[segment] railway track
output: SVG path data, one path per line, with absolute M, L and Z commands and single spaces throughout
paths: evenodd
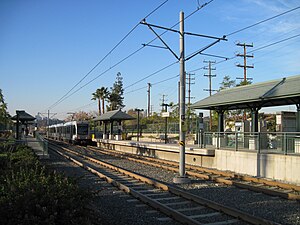
M 117 187 L 121 190 L 133 196 L 144 203 L 163 213 L 169 217 L 183 224 L 208 224 L 212 225 L 233 224 L 276 224 L 274 222 L 256 217 L 238 210 L 225 206 L 197 196 L 183 190 L 175 187 L 132 172 L 94 158 L 62 146 L 51 144 L 51 148 L 59 154 L 72 161 L 73 162 Z
M 228 172 L 211 169 L 188 165 L 186 165 L 186 175 L 206 180 L 210 180 L 216 182 L 234 186 L 245 189 L 266 194 L 273 196 L 277 196 L 285 199 L 294 200 L 300 200 L 300 186 L 274 181 L 242 175 L 238 175 L 231 172 Z M 94 147 L 89 146 L 88 149 L 94 151 L 127 159 L 136 162 L 160 168 L 178 173 L 178 163 L 170 161 L 148 157 L 135 155 L 130 154 L 107 149 L 101 149 Z

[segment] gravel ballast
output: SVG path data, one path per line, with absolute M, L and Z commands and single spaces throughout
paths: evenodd
M 43 160 L 43 163 L 49 168 L 58 172 L 64 173 L 66 176 L 73 177 L 77 180 L 80 187 L 85 189 L 89 189 L 93 194 L 93 198 L 90 206 L 95 212 L 95 219 L 94 224 L 103 224 L 110 225 L 129 224 L 135 225 L 146 224 L 167 224 L 179 224 L 172 220 L 168 221 L 161 221 L 157 218 L 163 218 L 166 216 L 158 212 L 154 212 L 148 213 L 152 208 L 137 201 L 133 201 L 133 197 L 121 191 L 92 174 L 79 167 L 73 163 L 52 151 L 49 151 L 50 155 L 50 159 Z
M 287 200 L 279 197 L 275 197 L 260 193 L 225 185 L 218 183 L 192 178 L 191 184 L 185 185 L 175 185 L 178 187 L 189 190 L 192 193 L 196 195 L 227 206 L 241 210 L 253 215 L 269 220 L 282 224 L 295 225 L 300 225 L 300 205 L 299 201 L 291 200 Z M 172 172 L 127 160 L 101 154 L 97 154 L 99 159 L 121 167 L 158 180 L 164 182 L 174 185 L 172 181 L 177 174 Z M 95 153 L 91 152 L 95 157 Z

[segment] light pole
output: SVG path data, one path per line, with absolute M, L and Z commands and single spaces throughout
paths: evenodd
M 137 119 L 137 140 L 139 143 L 140 131 L 140 120 L 139 122 L 140 118 L 139 120 L 140 115 L 140 112 L 145 110 L 136 108 L 135 111 L 136 111 L 138 116 Z

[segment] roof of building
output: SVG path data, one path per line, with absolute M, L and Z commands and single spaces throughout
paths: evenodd
M 300 104 L 300 75 L 296 76 L 293 76 L 271 81 L 241 86 L 223 90 L 211 96 L 197 102 L 190 106 L 195 109 L 214 109 L 242 109 L 256 107 L 263 107 L 276 106 L 296 104 Z
M 17 116 L 18 114 L 19 116 L 19 120 L 22 122 L 28 121 L 32 121 L 36 119 L 36 118 L 27 113 L 23 110 L 18 110 L 16 111 L 17 115 L 14 116 L 10 119 L 15 120 L 17 120 Z
M 115 121 L 130 120 L 134 120 L 135 118 L 120 110 L 112 110 L 114 111 L 110 111 L 99 116 L 92 120 L 97 121 Z

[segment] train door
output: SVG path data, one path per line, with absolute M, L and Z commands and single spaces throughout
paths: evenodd
M 77 131 L 76 130 L 76 126 L 74 125 L 71 126 L 71 131 L 72 143 L 75 144 L 76 144 L 77 140 L 77 134 L 76 136 Z

